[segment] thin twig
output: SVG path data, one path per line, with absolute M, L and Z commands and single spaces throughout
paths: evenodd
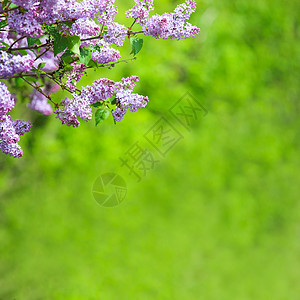
M 130 29 L 133 27 L 136 22 L 137 19 L 135 19 L 130 27 Z
M 57 79 L 45 72 L 44 74 L 57 84 L 60 85 L 62 89 L 64 89 L 69 92 L 69 93 L 74 94 L 74 91 L 76 91 L 80 93 L 82 92 L 78 89 L 74 89 L 76 90 L 72 91 L 67 87 L 65 85 L 62 81 Z
M 40 76 L 47 76 L 44 73 L 39 75 L 39 76 L 35 73 L 29 73 L 21 74 L 23 73 L 16 75 L 15 75 L 11 77 L 10 76 L 10 80 L 12 78 L 30 77 L 33 77 L 38 78 Z M 46 73 L 48 74 L 52 74 L 55 72 L 53 71 L 49 72 Z M 1 79 L 7 79 L 5 78 L 0 78 Z
M 18 6 L 13 8 L 7 9 L 2 11 L 1 13 L 8 13 L 8 12 L 16 10 L 20 8 L 20 6 Z
M 49 51 L 51 47 L 47 47 L 45 51 L 38 55 L 35 59 L 35 61 L 41 57 L 47 52 Z
M 138 59 L 135 57 L 134 58 L 122 60 L 111 63 L 104 64 L 97 66 L 100 67 L 105 67 L 103 68 L 107 67 L 110 68 L 108 67 L 113 67 L 117 64 L 125 62 L 125 63 L 129 63 L 128 62 Z M 87 69 L 97 68 L 98 67 L 94 67 L 91 66 L 86 68 Z
M 22 79 L 35 89 L 43 95 L 55 105 L 56 108 L 58 104 L 53 101 L 50 96 L 45 94 L 39 87 L 35 86 L 25 79 L 26 78 L 21 77 Z
M 81 41 L 87 41 L 97 39 L 102 39 L 102 31 L 101 34 L 97 36 L 89 38 L 81 39 Z
M 144 33 L 144 31 L 138 31 L 134 32 L 131 32 L 131 35 L 140 33 Z
M 25 38 L 27 36 L 23 36 L 19 38 L 13 42 L 7 50 L 7 52 L 11 52 L 12 47 L 18 42 Z
M 38 45 L 37 45 L 29 47 L 12 48 L 10 51 L 14 51 L 27 50 L 32 50 L 37 49 L 48 46 L 52 46 L 53 42 L 49 42 L 44 44 Z M 81 41 L 87 41 L 97 39 L 103 39 L 102 34 L 99 35 L 94 37 L 89 38 L 81 39 Z M 135 32 L 131 32 L 131 36 L 133 34 L 144 33 L 144 31 L 139 31 Z
M 13 51 L 28 50 L 32 50 L 37 49 L 51 45 L 53 44 L 51 43 L 44 43 L 46 44 L 37 45 L 29 47 L 27 47 L 13 48 L 9 51 Z

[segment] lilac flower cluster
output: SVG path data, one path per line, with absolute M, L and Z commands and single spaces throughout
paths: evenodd
M 23 56 L 19 55 L 13 55 L 8 53 L 4 51 L 0 51 L 0 77 L 4 79 L 7 79 L 12 77 L 17 73 L 21 72 L 25 72 L 31 69 L 32 65 L 33 67 L 34 59 L 28 54 Z
M 35 0 L 12 0 L 11 2 L 22 7 L 26 9 L 28 9 L 34 5 L 37 1 Z
M 24 154 L 21 148 L 17 143 L 20 139 L 19 135 L 22 135 L 30 130 L 32 125 L 29 121 L 25 121 L 20 119 L 13 121 L 11 117 L 7 113 L 13 109 L 14 105 L 14 100 L 4 83 L 0 82 L 0 150 L 4 153 L 14 157 L 20 157 Z
M 195 0 L 188 0 L 177 6 L 173 12 L 169 13 L 149 15 L 154 9 L 153 0 L 134 0 L 134 6 L 126 12 L 126 17 L 134 19 L 132 25 L 125 26 L 114 21 L 118 11 L 114 0 L 11 0 L 2 2 L 0 12 L 2 26 L 0 33 L 0 79 L 9 79 L 10 87 L 28 85 L 32 86 L 31 101 L 26 107 L 46 115 L 54 114 L 64 125 L 78 127 L 81 119 L 87 121 L 92 120 L 92 108 L 97 106 L 96 121 L 103 109 L 106 113 L 110 110 L 115 121 L 121 121 L 128 110 L 134 112 L 146 106 L 149 101 L 148 97 L 134 93 L 133 90 L 140 79 L 136 76 L 126 77 L 117 82 L 104 78 L 95 80 L 92 85 L 78 89 L 77 84 L 88 68 L 114 67 L 116 63 L 127 62 L 133 59 L 120 60 L 122 54 L 117 47 L 121 47 L 129 40 L 132 48 L 132 53 L 135 57 L 139 52 L 143 44 L 138 35 L 142 34 L 164 39 L 184 39 L 196 36 L 201 30 L 187 21 L 196 8 Z M 15 104 L 15 99 L 10 93 L 6 85 L 0 81 L 0 150 L 6 154 L 15 157 L 23 156 L 22 148 L 18 145 L 20 136 L 31 130 L 31 123 L 20 119 L 14 121 L 9 114 Z M 52 95 L 59 87 L 73 95 L 57 102 L 53 101 Z M 133 31 L 134 24 L 140 25 L 140 30 Z M 53 109 L 51 103 L 55 105 Z
M 49 115 L 53 113 L 53 110 L 51 106 L 48 101 L 47 97 L 44 95 L 49 95 L 56 92 L 59 88 L 60 87 L 56 84 L 54 85 L 47 85 L 43 87 L 40 88 L 43 93 L 43 94 L 37 90 L 33 90 L 35 91 L 31 94 L 31 103 L 27 103 L 27 107 L 31 109 L 39 112 L 45 115 Z
M 136 84 L 140 79 L 136 76 L 132 76 L 127 78 L 123 78 L 120 82 L 116 83 L 116 101 L 117 105 L 116 109 L 112 112 L 114 120 L 120 122 L 123 118 L 127 111 L 135 112 L 139 109 L 147 106 L 149 100 L 148 97 L 143 96 L 132 92 Z
M 16 134 L 20 136 L 20 135 L 24 135 L 25 133 L 30 131 L 32 126 L 32 125 L 29 121 L 21 120 L 23 119 L 18 119 L 14 122 L 14 126 Z
M 48 102 L 47 98 L 44 95 L 37 91 L 34 91 L 32 94 L 32 98 L 31 103 L 27 104 L 27 107 L 31 109 L 39 112 L 45 115 L 49 115 L 52 114 L 53 111 L 51 106 Z
M 79 38 L 86 38 L 92 36 L 96 36 L 100 34 L 101 29 L 99 25 L 97 25 L 95 21 L 88 19 L 80 18 L 74 22 L 70 30 L 71 35 L 77 35 L 81 37 Z
M 133 89 L 138 81 L 138 76 L 132 76 L 127 78 L 123 78 L 119 83 L 105 78 L 94 81 L 92 86 L 87 86 L 83 88 L 80 95 L 73 93 L 73 99 L 66 98 L 66 99 L 62 101 L 64 108 L 58 108 L 55 112 L 62 123 L 70 126 L 77 127 L 81 124 L 77 118 L 78 117 L 88 122 L 92 117 L 92 109 L 91 105 L 97 102 L 105 101 L 114 96 L 116 97 L 117 108 L 113 112 L 113 118 L 117 121 L 121 121 L 128 109 L 133 112 L 135 112 L 139 109 L 146 106 L 148 102 L 148 98 L 138 94 L 132 93 Z
M 118 46 L 119 47 L 123 46 L 125 39 L 126 36 L 128 32 L 127 28 L 123 25 L 114 22 L 108 25 L 107 26 L 108 31 L 107 33 L 104 37 L 104 41 L 105 41 L 109 44 L 114 44 Z
M 149 17 L 149 12 L 153 10 L 154 10 L 153 4 L 153 0 L 135 0 L 135 6 L 131 9 L 126 12 L 126 14 L 128 18 L 130 17 L 136 19 L 136 22 L 139 24 L 144 25 L 148 19 Z
M 91 120 L 92 116 L 92 110 L 90 106 L 90 102 L 88 98 L 84 95 L 80 96 L 74 93 L 72 99 L 67 98 L 67 97 L 62 101 L 63 109 L 60 108 L 55 111 L 56 115 L 57 113 L 57 118 L 59 118 L 62 122 L 62 124 L 65 124 L 69 126 L 77 127 L 81 124 L 80 123 L 77 118 L 78 116 L 86 121 L 87 121 Z
M 14 107 L 15 101 L 8 90 L 8 89 L 4 83 L 0 82 L 0 122 L 4 114 L 6 114 L 11 111 Z
M 194 0 L 186 0 L 186 2 L 177 6 L 173 13 L 165 13 L 161 15 L 156 14 L 146 21 L 144 22 L 143 29 L 145 35 L 151 35 L 155 38 L 169 39 L 178 39 L 176 40 L 185 39 L 191 37 L 195 37 L 201 30 L 195 26 L 191 25 L 190 23 L 186 23 L 186 21 L 195 10 L 196 9 L 196 5 Z
M 103 41 L 100 41 L 98 44 L 99 48 L 101 45 L 101 47 L 99 50 L 99 51 L 92 52 L 92 57 L 90 58 L 94 61 L 97 61 L 100 65 L 103 64 L 113 62 L 115 62 L 119 60 L 121 56 L 120 55 L 120 51 L 113 48 L 109 46 L 109 44 Z
M 66 87 L 73 91 L 76 89 L 77 83 L 85 73 L 86 67 L 86 66 L 80 63 L 77 63 L 75 62 L 71 64 L 72 68 L 73 69 L 65 73 L 64 78 L 66 78 L 66 84 L 65 82 Z
M 96 17 L 100 24 L 106 25 L 111 23 L 118 11 L 116 6 L 114 6 L 114 0 L 83 0 L 82 2 L 78 2 L 75 0 L 27 0 L 13 0 L 12 2 L 29 11 L 27 12 L 21 12 L 26 15 L 23 18 L 27 24 L 30 19 L 34 25 L 36 22 L 41 23 L 53 24 L 57 22 L 66 21 L 76 19 L 76 20 L 83 19 L 93 19 Z M 13 18 L 16 14 L 11 14 L 8 19 Z
M 98 102 L 103 101 L 113 96 L 115 92 L 115 87 L 116 83 L 113 81 L 106 78 L 101 78 L 103 79 L 95 80 L 92 85 L 93 86 L 86 86 L 82 91 L 82 95 L 85 97 L 89 97 L 91 105 L 92 104 Z
M 117 108 L 112 113 L 115 120 L 116 121 L 120 122 L 122 120 L 128 109 L 132 112 L 136 112 L 137 110 L 146 106 L 149 100 L 148 97 L 143 96 L 135 93 L 132 93 L 132 90 L 121 90 L 116 93 L 117 104 Z
M 9 115 L 4 115 L 0 124 L 0 150 L 4 153 L 16 158 L 23 156 L 23 152 L 18 142 L 21 138 L 19 136 L 31 130 L 32 124 L 28 121 L 18 119 L 15 123 Z
M 18 34 L 37 38 L 41 36 L 43 34 L 43 30 L 42 27 L 36 19 L 34 14 L 32 10 L 28 10 L 27 12 L 21 13 L 20 14 L 17 10 L 9 12 L 9 14 L 7 20 L 8 20 L 8 24 L 10 28 L 15 30 Z
M 178 5 L 175 9 L 173 13 L 165 13 L 162 15 L 156 14 L 149 19 L 149 12 L 154 9 L 153 4 L 153 0 L 135 0 L 135 6 L 131 9 L 126 12 L 127 17 L 131 17 L 136 19 L 136 23 L 143 25 L 143 31 L 145 35 L 151 35 L 156 38 L 169 39 L 167 38 L 180 40 L 181 39 L 185 39 L 189 37 L 195 37 L 199 33 L 200 29 L 186 22 L 190 17 L 196 8 L 196 4 L 194 0 L 186 0 L 185 3 Z

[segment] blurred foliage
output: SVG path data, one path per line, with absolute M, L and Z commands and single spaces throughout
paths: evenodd
M 141 77 L 136 91 L 150 97 L 149 107 L 134 114 L 129 112 L 123 121 L 115 126 L 110 119 L 96 128 L 94 122 L 84 123 L 77 129 L 62 126 L 55 116 L 45 117 L 25 111 L 20 103 L 14 116 L 31 119 L 35 125 L 31 133 L 22 138 L 24 157 L 18 160 L 0 154 L 0 299 L 181 299 L 274 299 L 299 299 L 300 256 L 299 219 L 299 145 L 300 123 L 299 119 L 300 71 L 299 15 L 300 3 L 295 0 L 285 1 L 207 0 L 198 2 L 198 9 L 191 21 L 201 28 L 200 36 L 194 40 L 178 41 L 167 41 L 145 38 L 144 46 L 136 62 L 120 65 L 112 70 L 98 70 L 82 80 L 82 84 L 91 83 L 95 78 L 106 77 L 117 80 L 124 76 L 135 74 Z M 96 178 L 103 173 L 118 171 L 120 164 L 119 159 L 135 141 L 140 140 L 161 114 L 165 113 L 188 90 L 210 112 L 189 132 L 179 128 L 185 138 L 138 184 L 125 171 L 123 175 L 129 185 L 127 199 L 118 207 L 110 209 L 101 207 L 92 199 L 91 188 Z M 170 11 L 181 1 L 155 1 L 159 12 Z M 134 1 L 117 1 L 124 11 Z M 122 52 L 124 58 L 129 57 L 130 41 Z

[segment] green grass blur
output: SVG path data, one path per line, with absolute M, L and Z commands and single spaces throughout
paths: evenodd
M 132 74 L 141 76 L 136 91 L 150 97 L 149 107 L 134 114 L 129 112 L 123 121 L 115 126 L 110 119 L 97 128 L 93 122 L 83 124 L 77 129 L 62 126 L 54 116 L 43 117 L 20 110 L 24 114 L 17 116 L 33 120 L 35 125 L 31 133 L 22 138 L 24 158 L 16 160 L 0 154 L 0 300 L 66 299 L 71 300 L 157 299 L 204 300 L 300 300 L 300 219 L 299 184 L 300 84 L 299 1 L 198 0 L 198 9 L 191 21 L 202 29 L 198 38 L 184 41 L 166 41 L 147 38 L 136 62 L 116 66 L 113 70 L 99 70 L 81 81 L 86 84 L 100 77 L 106 77 L 116 80 Z M 190 132 L 174 122 L 184 137 L 139 184 L 123 167 L 120 171 L 120 158 L 134 142 L 142 140 L 145 133 L 187 90 L 208 110 L 208 114 L 195 125 Z M 92 197 L 91 189 L 96 178 L 105 172 L 119 172 L 127 182 L 128 192 L 126 200 L 116 208 L 102 208 Z M 158 12 L 171 11 L 180 1 L 155 1 Z M 119 1 L 123 12 L 133 1 Z M 129 46 L 122 52 L 124 58 L 129 57 Z

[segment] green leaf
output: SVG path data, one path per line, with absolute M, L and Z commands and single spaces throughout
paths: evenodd
M 8 2 L 8 0 L 4 0 L 2 4 L 2 8 L 3 10 Z
M 131 54 L 133 53 L 134 57 L 137 53 L 139 53 L 143 46 L 143 39 L 135 37 L 131 37 L 130 40 L 131 45 L 132 49 Z
M 114 96 L 109 99 L 110 103 L 114 105 L 115 103 L 116 105 L 116 96 Z
M 80 50 L 80 54 L 79 59 L 81 63 L 81 64 L 88 65 L 91 59 L 91 55 L 92 55 L 90 50 L 85 48 L 82 48 L 81 46 Z
M 55 56 L 65 50 L 68 46 L 68 38 L 60 35 L 57 35 L 54 39 L 54 47 L 53 45 L 54 56 Z
M 61 57 L 62 60 L 67 64 L 71 63 L 73 60 L 72 55 L 74 54 L 70 51 L 68 50 L 67 49 Z
M 104 103 L 102 102 L 96 102 L 90 105 L 93 107 L 97 107 L 96 108 L 104 105 Z
M 10 45 L 6 43 L 5 42 L 0 40 L 0 44 L 1 43 L 7 47 L 10 47 Z
M 101 47 L 98 45 L 94 45 L 96 46 L 92 47 L 93 49 L 94 50 L 99 52 L 100 50 L 101 52 Z
M 79 51 L 80 44 L 80 37 L 78 36 L 69 36 L 68 39 L 68 49 L 74 53 L 79 55 L 80 57 L 80 49 Z
M 41 43 L 39 39 L 37 38 L 27 37 L 27 42 L 29 47 L 35 45 L 36 44 L 40 44 Z
M 26 78 L 27 81 L 35 83 L 37 82 L 37 78 L 36 77 L 32 77 L 28 76 Z
M 73 27 L 72 26 L 74 22 L 75 21 L 64 21 L 60 23 L 63 24 L 69 27 Z
M 95 118 L 96 126 L 101 123 L 109 117 L 110 113 L 111 112 L 107 109 L 98 109 L 95 114 Z
M 4 20 L 3 19 L 0 23 L 0 28 L 2 28 L 8 25 L 8 23 Z
M 64 66 L 64 70 L 67 71 L 71 71 L 73 68 L 73 66 L 69 64 L 67 64 Z
M 40 63 L 39 62 L 38 69 L 38 70 L 43 69 L 45 67 L 46 63 L 44 62 Z
M 44 26 L 45 26 L 46 31 L 48 31 L 53 38 L 57 38 L 55 37 L 59 36 L 59 31 L 56 25 L 49 25 L 45 24 Z
M 28 54 L 26 50 L 18 50 L 21 54 L 25 56 L 26 55 Z
M 97 67 L 98 69 L 98 62 L 96 61 L 90 60 L 89 64 L 88 62 L 88 67 L 91 67 L 96 69 Z

